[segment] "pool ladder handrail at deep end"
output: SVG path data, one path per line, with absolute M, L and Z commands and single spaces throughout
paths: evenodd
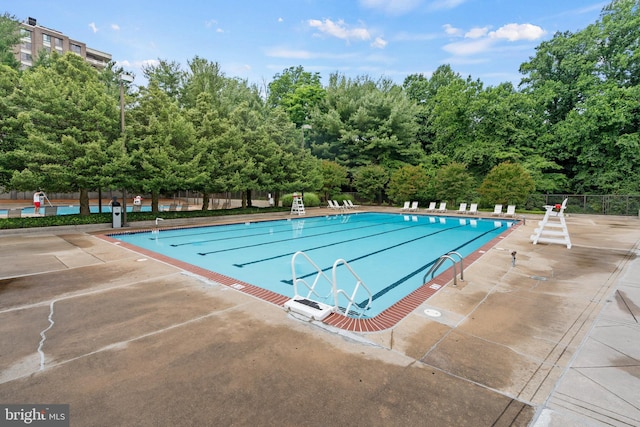
M 432 266 L 427 273 L 423 276 L 422 283 L 426 283 L 427 278 L 431 273 L 431 280 L 437 270 L 447 259 L 453 261 L 453 270 L 454 274 L 453 278 L 454 286 L 457 286 L 457 263 L 460 262 L 460 280 L 464 282 L 464 271 L 463 258 L 461 254 L 455 251 L 451 251 L 446 254 L 441 256 Z M 460 261 L 457 261 L 451 256 L 454 255 L 458 257 Z

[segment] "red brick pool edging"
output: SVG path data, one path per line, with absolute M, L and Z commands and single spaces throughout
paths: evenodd
M 376 316 L 371 318 L 361 319 L 348 317 L 339 313 L 331 313 L 322 323 L 344 330 L 356 332 L 376 332 L 392 328 L 420 305 L 453 280 L 453 266 L 452 266 Z M 226 276 L 137 246 L 109 237 L 115 235 L 149 232 L 153 229 L 143 229 L 134 231 L 121 231 L 95 235 L 99 238 L 110 243 L 115 244 L 146 256 L 240 291 L 281 307 L 292 298 Z M 517 220 L 514 224 L 495 238 L 462 260 L 466 268 L 476 261 L 486 252 L 506 237 L 516 228 L 522 224 Z M 203 225 L 193 226 L 167 227 L 162 230 L 201 227 Z

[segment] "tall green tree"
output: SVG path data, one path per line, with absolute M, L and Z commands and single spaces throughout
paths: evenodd
M 314 73 L 306 72 L 302 66 L 287 68 L 281 73 L 275 75 L 268 87 L 269 91 L 266 105 L 270 108 L 281 107 L 286 111 L 293 123 L 300 127 L 306 123 L 310 117 L 311 113 L 324 98 L 325 94 L 325 90 L 321 84 L 320 73 Z
M 635 30 L 640 24 L 640 8 L 637 0 L 615 0 L 603 9 L 600 19 L 577 33 L 558 33 L 550 40 L 539 45 L 535 56 L 521 66 L 524 91 L 543 107 L 542 114 L 545 120 L 540 124 L 545 128 L 537 140 L 537 154 L 560 165 L 574 191 L 589 192 L 637 191 L 638 118 L 637 89 L 640 78 L 640 35 Z
M 20 24 L 16 17 L 5 12 L 3 15 L 0 15 L 0 64 L 8 66 L 18 71 L 20 63 L 15 56 L 14 49 L 20 42 Z
M 341 191 L 341 186 L 348 184 L 348 172 L 347 168 L 335 162 L 326 159 L 321 161 L 322 185 L 321 191 L 325 201 L 331 200 L 333 196 Z
M 192 124 L 184 116 L 176 103 L 158 85 L 155 81 L 150 81 L 148 88 L 142 89 L 136 107 L 128 113 L 126 133 L 126 149 L 131 157 L 132 171 L 127 184 L 128 189 L 150 193 L 152 197 L 152 211 L 157 213 L 159 195 L 189 188 L 204 179 L 202 170 L 198 167 L 201 157 Z
M 26 165 L 26 169 L 14 172 L 12 179 L 14 188 L 35 190 L 39 187 L 49 191 L 80 192 L 80 214 L 89 215 L 89 190 L 95 189 L 104 184 L 104 166 L 109 160 L 106 154 L 110 146 L 118 137 L 118 122 L 117 101 L 109 96 L 99 78 L 97 71 L 79 56 L 69 52 L 61 56 L 53 53 L 50 66 L 40 66 L 24 72 L 15 99 L 20 111 L 17 116 L 18 129 L 26 135 L 26 142 L 14 151 Z
M 312 120 L 315 138 L 311 147 L 313 153 L 319 157 L 335 161 L 351 169 L 367 165 L 381 165 L 390 170 L 405 164 L 419 164 L 425 155 L 415 140 L 416 130 L 416 105 L 407 98 L 401 87 L 386 79 L 382 79 L 376 82 L 365 76 L 353 79 L 335 74 L 331 76 L 325 100 L 314 114 Z
M 13 93 L 19 88 L 20 76 L 19 72 L 5 64 L 0 64 L 0 187 L 7 187 L 14 170 L 18 170 L 23 168 L 22 164 L 15 156 L 14 151 L 21 145 L 20 141 L 25 139 L 24 133 L 19 131 L 19 127 L 16 118 L 19 111 L 15 104 L 16 98 Z
M 176 60 L 172 61 L 165 59 L 159 59 L 157 62 L 142 66 L 143 74 L 149 82 L 154 84 L 168 96 L 172 100 L 178 102 L 181 106 L 184 87 L 184 81 L 186 77 L 186 72 L 182 70 L 180 65 Z

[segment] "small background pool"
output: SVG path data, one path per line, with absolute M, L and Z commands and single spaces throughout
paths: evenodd
M 465 257 L 499 235 L 513 225 L 513 221 L 373 213 L 352 214 L 217 226 L 115 235 L 111 237 L 232 278 L 290 297 L 294 296 L 292 281 L 291 260 L 294 252 L 303 251 L 330 276 L 333 263 L 340 258 L 345 259 L 375 296 L 366 317 L 373 317 L 403 298 L 423 284 L 422 278 L 441 255 L 455 250 Z M 338 281 L 341 287 L 351 290 L 356 280 L 342 269 Z M 314 272 L 300 256 L 296 266 L 298 277 Z M 451 267 L 452 263 L 445 263 L 441 270 Z M 358 294 L 358 300 L 366 298 L 364 294 Z
M 57 215 L 63 215 L 78 214 L 80 213 L 80 209 L 79 205 L 53 205 L 57 207 Z M 30 215 L 34 214 L 34 207 L 26 207 L 22 209 L 22 213 L 26 215 Z M 99 213 L 99 206 L 93 204 L 90 208 L 90 213 Z M 102 205 L 102 213 L 110 213 L 112 208 L 108 205 Z M 140 207 L 142 212 L 151 212 L 151 205 L 144 205 Z M 129 204 L 127 206 L 127 212 L 133 212 L 133 206 Z M 7 209 L 0 209 L 0 214 L 7 214 Z M 159 206 L 159 210 L 164 210 L 165 206 Z M 40 208 L 42 214 L 44 212 L 43 207 Z

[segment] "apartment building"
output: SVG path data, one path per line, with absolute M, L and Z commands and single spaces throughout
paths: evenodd
M 31 67 L 39 52 L 43 50 L 50 52 L 56 52 L 62 54 L 68 51 L 74 52 L 82 57 L 93 66 L 100 69 L 105 67 L 112 59 L 112 55 L 89 47 L 84 43 L 70 38 L 59 31 L 38 25 L 36 18 L 29 17 L 26 21 L 20 24 L 21 41 L 18 49 L 16 49 L 16 58 L 20 61 L 22 69 Z

